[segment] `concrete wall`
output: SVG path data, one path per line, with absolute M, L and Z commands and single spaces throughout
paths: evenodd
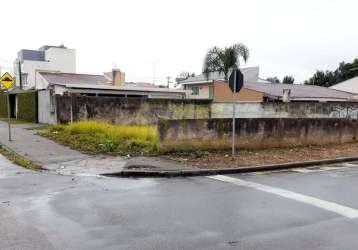
M 305 102 L 275 103 L 271 102 L 257 103 L 253 103 L 236 103 L 236 117 L 239 118 L 343 118 L 358 119 L 358 103 L 354 102 L 330 102 L 326 103 L 312 102 Z M 228 118 L 232 117 L 232 103 L 213 103 L 211 106 L 211 118 Z
M 254 149 L 276 147 L 285 147 L 303 145 L 320 145 L 353 142 L 357 140 L 358 126 L 358 122 L 347 119 L 323 118 L 290 119 L 285 118 L 281 119 L 273 118 L 260 118 L 256 119 L 236 119 L 236 140 L 238 148 Z M 160 149 L 164 151 L 179 150 L 193 150 L 228 149 L 231 147 L 232 133 L 232 119 L 203 119 L 195 120 L 191 119 L 189 120 L 161 120 L 158 125 L 158 129 L 160 137 Z
M 57 120 L 61 123 L 66 123 L 71 121 L 71 112 L 73 121 L 92 119 L 118 124 L 156 124 L 159 119 L 183 119 L 210 118 L 210 101 L 190 100 L 147 99 L 131 98 L 84 96 L 64 96 L 56 95 Z
M 50 124 L 56 124 L 56 119 L 54 98 L 50 95 L 50 91 L 48 90 L 41 90 L 39 91 L 38 92 L 38 119 L 39 123 Z
M 207 100 L 169 100 L 129 98 L 128 99 L 116 97 L 96 97 L 74 96 L 72 100 L 73 116 L 73 120 L 96 119 L 121 124 L 131 124 L 156 123 L 160 118 L 165 119 L 193 119 L 232 118 L 232 103 L 213 103 Z M 247 102 L 245 103 L 236 103 L 236 118 L 341 118 L 358 119 L 358 103 L 350 103 L 346 102 L 340 103 L 335 102 L 329 103 L 307 102 L 275 103 L 256 103 Z M 67 96 L 56 96 L 57 103 L 56 108 L 58 121 L 63 123 L 71 121 L 71 97 Z

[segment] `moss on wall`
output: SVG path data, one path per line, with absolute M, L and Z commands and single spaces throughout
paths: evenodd
M 7 98 L 6 94 L 2 93 L 0 95 L 0 117 L 7 117 Z
M 236 120 L 236 144 L 237 148 L 252 149 L 257 149 L 277 147 L 289 147 L 307 145 L 325 145 L 352 142 L 357 141 L 358 129 L 358 122 L 354 120 L 337 118 L 304 118 L 300 119 L 280 118 L 241 118 Z M 177 150 L 181 151 L 204 150 L 213 150 L 230 149 L 232 140 L 232 119 L 188 119 L 186 120 L 160 120 L 158 126 L 160 138 L 158 147 L 160 151 L 164 152 Z
M 37 114 L 37 92 L 33 91 L 25 92 L 17 94 L 17 102 L 18 108 L 17 115 L 17 119 L 26 121 L 31 122 L 37 122 L 38 115 Z

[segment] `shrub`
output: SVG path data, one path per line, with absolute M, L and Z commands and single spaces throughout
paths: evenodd
M 7 98 L 6 94 L 1 93 L 0 96 L 0 117 L 7 117 Z
M 25 121 L 32 122 L 36 123 L 38 118 L 37 117 L 37 108 L 38 110 L 37 103 L 37 92 L 35 91 L 30 91 L 28 92 L 18 93 L 17 96 L 18 102 L 17 100 L 18 106 L 17 119 Z

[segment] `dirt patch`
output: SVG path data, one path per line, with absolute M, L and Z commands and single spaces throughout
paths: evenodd
M 199 151 L 187 154 L 175 154 L 167 155 L 166 157 L 194 167 L 205 169 L 216 168 L 231 168 L 255 165 L 259 165 L 294 162 L 329 159 L 344 157 L 351 157 L 358 156 L 358 143 L 346 143 L 348 144 L 321 146 L 310 146 L 290 148 L 277 148 L 261 150 L 238 150 L 234 158 L 231 155 L 231 151 L 217 151 L 215 152 Z

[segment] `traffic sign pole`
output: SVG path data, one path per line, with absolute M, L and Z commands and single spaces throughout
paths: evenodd
M 239 93 L 243 86 L 244 80 L 244 76 L 240 70 L 238 69 L 234 69 L 229 78 L 229 88 L 231 89 L 232 93 L 233 108 L 232 123 L 232 158 L 235 154 L 235 141 L 236 133 L 235 129 L 236 125 L 236 108 L 235 93 Z
M 8 120 L 8 140 L 11 141 L 12 141 L 11 134 L 11 118 L 10 111 L 11 113 L 10 108 L 10 102 L 9 91 L 7 91 L 7 104 Z
M 236 133 L 235 129 L 236 123 L 235 119 L 236 113 L 235 92 L 233 92 L 233 109 L 233 113 L 232 118 L 233 116 L 232 125 L 232 157 L 234 157 L 235 153 L 235 133 Z M 236 91 L 236 69 L 234 72 L 234 88 Z
M 8 140 L 11 141 L 12 141 L 11 132 L 11 117 L 10 98 L 10 88 L 15 84 L 15 80 L 7 71 L 0 79 L 0 83 L 7 91 L 7 103 L 8 127 Z

